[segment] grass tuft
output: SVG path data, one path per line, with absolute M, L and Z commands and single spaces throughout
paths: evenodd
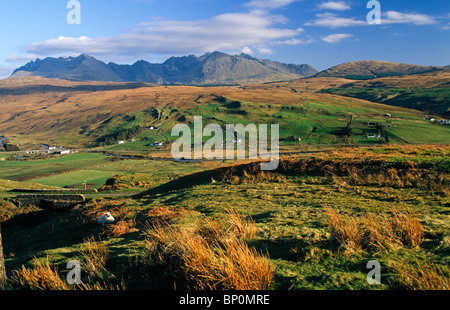
M 230 213 L 228 223 L 228 227 L 222 222 L 206 219 L 197 228 L 190 230 L 172 225 L 154 225 L 148 229 L 149 238 L 147 242 L 147 248 L 158 264 L 165 267 L 169 270 L 181 270 L 177 280 L 186 282 L 187 288 L 202 290 L 265 290 L 270 289 L 272 283 L 274 271 L 268 257 L 259 253 L 254 249 L 250 247 L 241 239 L 245 236 L 253 235 L 255 228 L 248 229 L 249 222 L 237 218 L 236 214 Z
M 70 289 L 70 288 L 66 281 L 62 280 L 58 273 L 57 267 L 51 267 L 47 256 L 46 261 L 42 262 L 35 258 L 33 261 L 33 267 L 27 268 L 23 265 L 21 269 L 13 271 L 12 276 L 8 281 L 12 288 L 24 290 L 66 290 Z
M 395 261 L 390 263 L 390 267 L 394 270 L 394 279 L 391 281 L 393 286 L 401 289 L 418 290 L 450 290 L 450 271 L 448 266 L 441 266 L 431 263 L 417 261 L 413 264 L 405 264 L 403 261 L 399 262 Z
M 387 213 L 375 214 L 369 213 L 359 219 L 338 213 L 335 209 L 324 208 L 329 218 L 329 224 L 331 228 L 331 234 L 330 239 L 333 243 L 338 245 L 338 249 L 348 255 L 366 250 L 371 251 L 375 251 L 397 249 L 402 246 L 410 248 L 418 247 L 422 243 L 424 232 L 423 227 L 419 219 L 411 212 L 407 210 L 400 210 L 394 209 L 391 216 Z

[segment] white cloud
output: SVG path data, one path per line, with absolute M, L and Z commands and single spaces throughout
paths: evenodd
M 303 43 L 304 42 L 300 39 L 297 39 L 293 38 L 295 39 L 290 39 L 282 41 L 278 41 L 274 42 L 274 44 L 283 45 L 298 45 Z
M 335 34 L 329 35 L 325 37 L 321 37 L 322 40 L 328 43 L 337 43 L 343 40 L 354 36 L 350 34 L 340 33 L 342 34 Z
M 264 54 L 274 54 L 274 51 L 272 49 L 265 47 L 261 47 L 263 48 L 259 48 L 258 51 L 259 53 Z
M 308 22 L 304 25 L 311 26 L 318 26 L 334 28 L 341 27 L 358 26 L 367 25 L 367 21 L 357 20 L 354 17 L 350 18 L 340 17 L 333 13 L 325 12 L 327 13 L 322 13 L 316 14 L 317 18 L 313 21 L 312 22 Z
M 245 3 L 244 6 L 253 8 L 258 9 L 275 9 L 283 7 L 299 0 L 252 0 L 252 1 Z
M 222 14 L 209 19 L 194 21 L 158 20 L 139 24 L 136 28 L 127 33 L 115 36 L 93 38 L 84 36 L 78 37 L 60 37 L 32 43 L 28 48 L 27 52 L 34 55 L 52 55 L 64 53 L 87 53 L 95 56 L 110 55 L 122 55 L 143 57 L 149 54 L 180 54 L 209 52 L 217 50 L 241 50 L 255 46 L 266 52 L 270 52 L 263 49 L 276 40 L 290 39 L 301 33 L 304 29 L 289 29 L 274 27 L 275 22 L 270 14 L 259 12 L 252 12 L 248 13 L 232 13 Z
M 411 23 L 417 25 L 423 25 L 432 24 L 436 23 L 436 21 L 432 16 L 416 13 L 404 13 L 396 11 L 388 11 L 384 14 L 385 18 L 381 20 L 383 24 L 402 24 Z
M 14 68 L 9 67 L 0 65 L 0 78 L 5 78 L 11 75 L 14 70 Z
M 351 7 L 346 3 L 342 1 L 330 1 L 322 3 L 319 6 L 320 9 L 331 10 L 343 11 L 351 9 Z
M 282 41 L 276 41 L 272 44 L 279 45 L 293 45 L 308 44 L 316 42 L 314 41 L 316 40 L 310 39 L 306 40 L 293 38 L 294 39 L 290 39 Z
M 241 51 L 241 52 L 246 54 L 251 55 L 253 54 L 253 50 L 250 48 L 246 46 L 247 47 L 244 47 Z

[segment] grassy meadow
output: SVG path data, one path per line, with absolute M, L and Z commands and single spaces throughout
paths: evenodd
M 1 226 L 10 288 L 15 289 L 92 289 L 96 290 L 173 289 L 219 290 L 224 289 L 265 290 L 334 290 L 449 289 L 450 231 L 448 178 L 450 173 L 449 146 L 440 145 L 406 146 L 396 145 L 337 149 L 302 155 L 283 157 L 277 170 L 272 172 L 261 172 L 258 163 L 227 163 L 215 162 L 191 164 L 146 159 L 111 161 L 96 154 L 77 154 L 57 163 L 81 160 L 86 156 L 106 167 L 98 171 L 123 172 L 103 189 L 112 194 L 139 188 L 140 195 L 116 196 L 89 196 L 87 203 L 68 212 L 49 215 L 36 227 L 7 221 Z M 67 273 L 65 264 L 74 258 L 82 263 L 82 285 L 69 286 L 64 280 Z M 369 285 L 367 281 L 367 262 L 377 260 L 381 265 L 381 285 Z M 10 212 L 16 211 L 7 192 L 9 187 L 0 185 L 3 197 L 0 201 Z M 116 223 L 100 227 L 96 221 L 107 210 L 116 218 Z M 39 210 L 31 209 L 25 212 L 35 213 Z

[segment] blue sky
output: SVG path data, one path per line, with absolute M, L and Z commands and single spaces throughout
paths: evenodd
M 35 58 L 76 56 L 84 52 L 106 62 L 129 64 L 141 59 L 159 63 L 170 57 L 194 54 L 198 55 L 216 50 L 233 54 L 244 52 L 260 58 L 265 58 L 288 63 L 309 64 L 320 70 L 348 61 L 361 60 L 383 60 L 424 65 L 450 66 L 450 0 L 379 0 L 381 7 L 381 24 L 369 25 L 365 16 L 371 11 L 367 7 L 368 0 L 165 0 L 78 0 L 81 6 L 81 24 L 68 24 L 66 18 L 70 10 L 66 6 L 69 0 L 1 0 L 0 5 L 0 77 L 6 77 L 16 68 Z

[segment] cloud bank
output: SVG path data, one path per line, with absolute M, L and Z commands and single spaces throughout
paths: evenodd
M 98 56 L 115 54 L 116 55 L 139 56 L 150 54 L 182 54 L 187 52 L 194 53 L 208 52 L 218 50 L 241 50 L 254 47 L 259 50 L 268 50 L 268 46 L 276 41 L 294 42 L 296 36 L 303 32 L 302 28 L 294 29 L 280 28 L 275 25 L 284 19 L 279 16 L 275 16 L 263 11 L 253 11 L 248 13 L 228 13 L 219 15 L 209 19 L 194 21 L 158 20 L 139 24 L 130 32 L 114 36 L 93 38 L 85 36 L 75 37 L 60 37 L 32 43 L 26 50 L 27 54 L 40 55 L 51 55 L 65 53 L 86 53 Z M 262 5 L 281 5 L 292 1 L 277 1 L 255 1 Z

